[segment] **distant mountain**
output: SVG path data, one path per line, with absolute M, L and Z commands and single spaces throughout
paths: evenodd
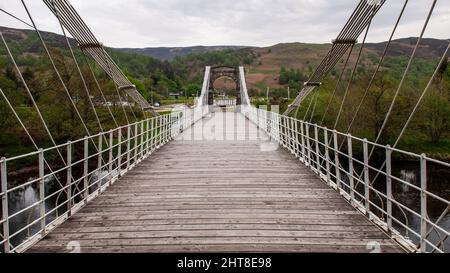
M 189 55 L 193 53 L 198 53 L 219 51 L 228 50 L 237 50 L 242 49 L 247 47 L 243 46 L 193 46 L 191 47 L 159 47 L 137 48 L 115 48 L 115 50 L 122 51 L 128 53 L 133 53 L 140 54 L 156 58 L 157 59 L 165 61 L 169 61 L 173 60 L 176 56 L 185 56 Z
M 165 72 L 171 79 L 181 75 L 190 81 L 194 79 L 200 80 L 205 65 L 240 65 L 245 64 L 248 72 L 247 81 L 249 88 L 259 89 L 263 93 L 268 85 L 273 88 L 281 87 L 279 83 L 279 74 L 282 67 L 289 69 L 299 69 L 305 76 L 310 75 L 331 48 L 331 44 L 297 43 L 282 43 L 267 47 L 223 46 L 164 47 L 132 48 L 108 48 L 108 50 L 119 66 L 139 79 L 143 79 L 158 69 Z M 42 51 L 42 47 L 33 30 L 23 30 L 0 27 L 6 39 L 12 43 L 12 48 L 21 53 L 24 58 Z M 448 45 L 448 40 L 443 40 L 428 38 L 423 38 L 416 53 L 416 59 L 436 62 Z M 411 37 L 393 40 L 387 53 L 388 57 L 395 58 L 392 62 L 401 64 L 403 58 L 409 58 L 417 41 L 417 37 Z M 369 68 L 377 64 L 386 46 L 386 42 L 366 44 L 360 62 L 364 67 Z M 54 33 L 42 32 L 43 38 L 50 47 L 67 48 L 65 37 Z M 357 50 L 355 50 L 350 59 L 350 63 L 355 62 L 357 55 Z M 336 69 L 342 69 L 343 60 L 337 64 Z M 76 47 L 76 41 L 70 39 L 71 43 Z M 0 46 L 0 61 L 2 57 L 2 50 Z M 176 61 L 174 57 L 180 57 Z
M 429 38 L 422 38 L 415 56 L 425 59 L 430 59 L 438 57 L 444 52 L 448 45 L 448 40 L 444 40 Z M 408 38 L 404 38 L 393 40 L 389 47 L 388 56 L 406 56 L 411 54 L 417 42 L 418 37 L 410 37 Z M 373 50 L 379 54 L 382 54 L 385 49 L 387 42 L 382 42 L 380 43 L 371 43 L 367 44 L 367 48 Z

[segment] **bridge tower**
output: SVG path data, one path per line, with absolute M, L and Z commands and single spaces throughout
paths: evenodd
M 245 77 L 245 68 L 241 66 L 239 67 L 232 67 L 222 66 L 212 67 L 208 66 L 205 68 L 205 72 L 201 95 L 198 101 L 198 106 L 207 106 L 211 109 L 214 104 L 214 98 L 213 85 L 216 80 L 220 78 L 225 77 L 229 78 L 234 81 L 236 85 L 236 89 L 238 90 L 236 100 L 236 109 L 239 113 L 241 105 L 250 105 L 250 102 L 247 89 Z

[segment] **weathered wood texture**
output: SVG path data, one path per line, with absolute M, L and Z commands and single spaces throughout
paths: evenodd
M 265 252 L 369 252 L 368 244 L 375 242 L 381 245 L 381 252 L 401 252 L 401 248 L 313 174 L 288 152 L 281 148 L 268 151 L 267 136 L 245 120 L 242 115 L 231 113 L 217 113 L 159 150 L 86 207 L 31 248 L 28 252 L 70 252 L 67 246 L 70 241 L 79 241 L 82 252 Z

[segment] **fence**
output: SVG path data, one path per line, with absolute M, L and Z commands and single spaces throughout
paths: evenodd
M 448 196 L 443 197 L 441 191 L 429 188 L 431 184 L 435 188 L 444 187 L 444 196 L 448 191 L 448 185 L 444 179 L 430 183 L 430 169 L 444 169 L 449 171 L 450 164 L 424 156 L 378 144 L 356 137 L 290 117 L 251 107 L 243 107 L 243 114 L 260 128 L 267 132 L 272 139 L 287 149 L 331 187 L 335 189 L 357 209 L 363 213 L 374 223 L 384 230 L 389 236 L 397 241 L 410 251 L 425 252 L 445 252 L 449 242 L 448 238 L 450 234 L 449 214 L 450 202 Z M 396 158 L 410 158 L 410 164 L 415 164 L 418 171 L 418 179 L 401 172 L 396 164 Z
M 152 153 L 167 143 L 204 116 L 208 109 L 199 107 L 190 109 L 144 120 L 68 143 L 11 158 L 1 158 L 0 163 L 1 185 L 0 252 L 22 252 L 35 243 L 100 194 Z M 24 161 L 36 167 L 25 183 L 22 178 L 15 182 L 10 179 L 14 172 L 8 171 L 9 167 L 21 165 Z M 28 194 L 28 202 L 19 206 L 9 206 L 15 203 L 15 198 Z

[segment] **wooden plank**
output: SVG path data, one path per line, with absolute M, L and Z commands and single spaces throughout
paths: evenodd
M 157 230 L 147 231 L 112 231 L 102 232 L 82 231 L 74 233 L 68 233 L 54 232 L 47 237 L 47 241 L 53 241 L 57 242 L 63 240 L 73 241 L 86 240 L 113 240 L 117 239 L 126 240 L 143 239 L 143 240 L 155 238 L 159 239 L 164 238 L 206 238 L 233 238 L 237 237 L 242 238 L 258 238 L 262 237 L 267 238 L 289 239 L 293 238 L 299 241 L 314 238 L 325 238 L 331 244 L 347 244 L 347 240 L 353 240 L 358 237 L 358 240 L 367 239 L 379 239 L 379 231 L 323 231 L 319 230 L 307 231 L 264 230 L 250 230 L 228 229 L 226 230 L 165 230 L 161 231 Z
M 306 218 L 302 219 L 285 219 L 263 218 L 254 219 L 242 218 L 225 218 L 221 219 L 213 218 L 173 218 L 169 219 L 164 217 L 163 218 L 147 219 L 137 219 L 131 220 L 125 219 L 107 219 L 103 218 L 93 219 L 87 219 L 83 218 L 73 219 L 65 223 L 74 223 L 74 225 L 87 226 L 111 226 L 144 225 L 154 225 L 162 224 L 166 225 L 181 224 L 240 224 L 244 223 L 251 224 L 278 224 L 307 225 L 330 226 L 374 226 L 364 218 L 348 220 L 349 219 L 310 219 Z
M 230 224 L 213 223 L 191 224 L 168 224 L 164 225 L 152 224 L 137 225 L 133 223 L 126 225 L 96 226 L 94 225 L 83 225 L 77 222 L 71 222 L 55 230 L 53 233 L 60 233 L 64 234 L 69 233 L 86 233 L 109 232 L 127 232 L 150 231 L 166 231 L 175 230 L 184 231 L 191 230 L 195 231 L 206 230 L 265 230 L 294 231 L 333 231 L 356 232 L 379 232 L 379 229 L 371 225 L 362 226 L 326 225 L 309 225 L 305 224 L 301 225 L 297 224 L 264 224 L 252 223 Z
M 189 253 L 196 252 L 230 253 L 241 252 L 262 253 L 268 252 L 285 253 L 299 253 L 303 252 L 310 253 L 367 253 L 371 251 L 367 246 L 341 246 L 319 245 L 303 245 L 299 244 L 295 245 L 272 244 L 268 245 L 260 244 L 237 244 L 230 244 L 188 245 L 181 245 L 177 244 L 173 245 L 168 244 L 139 246 L 103 246 L 97 247 L 89 246 L 85 246 L 81 248 L 82 253 L 163 253 Z M 28 251 L 31 253 L 44 253 L 69 252 L 72 250 L 64 246 L 52 246 L 48 247 L 42 246 L 37 246 Z M 404 252 L 396 246 L 385 245 L 380 248 L 381 253 L 400 253 Z
M 366 246 L 375 239 L 371 238 L 358 239 L 336 238 L 319 238 L 311 237 L 307 238 L 277 237 L 257 237 L 253 236 L 247 237 L 209 237 L 201 236 L 199 237 L 172 237 L 150 238 L 127 238 L 123 239 L 119 238 L 113 239 L 87 239 L 77 238 L 83 246 L 136 246 L 169 244 L 192 245 L 215 244 L 276 244 L 295 245 L 299 244 L 304 245 L 316 245 L 349 246 Z M 65 246 L 73 239 L 70 238 L 53 241 L 50 236 L 46 239 L 41 241 L 36 245 L 41 246 Z M 392 246 L 396 245 L 391 239 L 377 239 L 378 244 Z

